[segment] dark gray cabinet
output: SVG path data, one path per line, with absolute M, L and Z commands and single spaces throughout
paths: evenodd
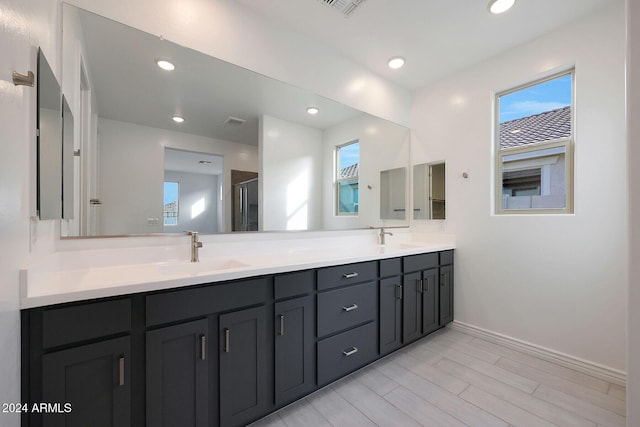
M 454 292 L 453 265 L 445 265 L 440 267 L 440 274 L 439 281 L 440 285 L 439 294 L 440 309 L 439 324 L 442 326 L 452 321 L 454 317 Z
M 453 250 L 439 253 L 434 253 L 409 256 L 403 259 L 404 271 L 403 284 L 404 288 L 403 297 L 403 343 L 408 343 L 434 331 L 453 320 Z M 444 262 L 449 265 L 440 265 Z
M 160 427 L 208 427 L 208 415 L 209 397 L 208 393 L 209 363 L 209 350 L 208 346 L 209 332 L 208 320 L 203 319 L 183 324 L 163 328 L 147 332 L 146 337 L 146 404 L 147 426 Z
M 402 345 L 402 307 L 403 289 L 401 276 L 392 277 L 380 280 L 379 289 L 379 328 L 380 354 L 386 354 L 398 348 Z
M 130 368 L 131 354 L 130 337 L 123 337 L 46 354 L 42 358 L 42 402 L 60 404 L 59 413 L 42 413 L 42 425 L 46 427 L 62 426 L 71 427 L 96 426 L 94 427 L 131 426 L 131 372 Z M 64 406 L 67 402 L 71 406 Z
M 314 337 L 315 317 L 315 305 L 313 296 L 307 296 L 281 302 L 275 302 L 275 317 L 275 404 L 279 405 L 290 402 L 312 391 L 315 386 L 315 341 Z
M 243 425 L 264 414 L 267 410 L 267 381 L 272 372 L 268 367 L 267 358 L 267 337 L 271 330 L 267 328 L 267 310 L 265 306 L 260 306 L 220 315 L 219 320 L 220 350 L 219 355 L 220 405 L 220 426 L 234 426 Z

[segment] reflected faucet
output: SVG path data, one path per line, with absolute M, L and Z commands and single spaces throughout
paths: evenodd
M 386 235 L 393 236 L 393 233 L 385 231 L 383 227 L 381 227 L 379 236 L 380 238 L 380 244 L 385 246 L 386 240 L 385 241 Z
M 191 237 L 191 262 L 199 262 L 199 258 L 198 249 L 203 247 L 203 243 L 199 241 L 198 240 L 198 234 L 200 234 L 196 231 L 185 231 L 185 233 Z

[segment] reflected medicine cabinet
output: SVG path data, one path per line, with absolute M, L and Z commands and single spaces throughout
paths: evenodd
M 63 210 L 62 201 L 62 175 L 63 171 L 62 162 L 63 149 L 62 130 L 62 106 L 60 86 L 50 66 L 41 49 L 39 48 L 37 62 L 37 207 L 40 220 L 61 219 Z
M 414 212 L 413 219 L 418 220 L 422 219 L 425 220 L 446 219 L 446 183 L 445 179 L 446 175 L 445 163 L 440 162 L 438 163 L 424 164 L 414 165 L 413 174 L 414 172 Z

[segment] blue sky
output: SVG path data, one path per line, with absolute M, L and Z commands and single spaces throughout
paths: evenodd
M 512 120 L 571 105 L 572 95 L 571 73 L 557 78 L 522 90 L 505 95 L 500 97 L 500 123 Z
M 165 205 L 174 201 L 178 201 L 178 195 L 179 187 L 178 183 L 172 182 L 165 182 L 164 185 L 164 203 Z
M 359 143 L 354 143 L 349 145 L 341 147 L 340 150 L 340 159 L 339 170 L 343 169 L 356 163 L 359 163 Z

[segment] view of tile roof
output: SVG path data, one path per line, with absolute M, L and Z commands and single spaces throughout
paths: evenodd
M 552 140 L 571 136 L 571 106 L 560 108 L 506 122 L 500 124 L 500 149 L 523 146 L 532 143 Z
M 359 171 L 359 165 L 360 164 L 356 163 L 352 165 L 351 165 L 340 170 L 340 179 L 353 178 L 351 177 L 355 178 L 358 177 Z

